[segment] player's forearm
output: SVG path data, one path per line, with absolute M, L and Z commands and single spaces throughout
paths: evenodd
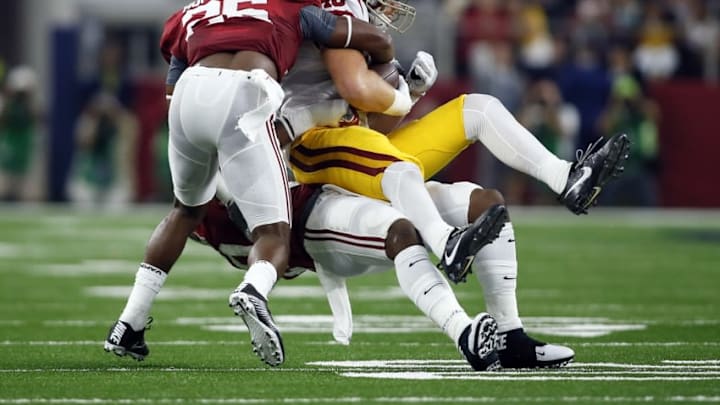
M 341 97 L 358 110 L 383 113 L 394 115 L 404 115 L 410 110 L 410 101 L 404 94 L 394 88 L 375 72 L 369 69 L 362 54 L 355 50 L 341 49 L 326 49 L 323 54 L 324 62 Z
M 371 57 L 371 62 L 376 64 L 383 63 L 387 63 L 393 60 L 395 56 L 394 49 L 392 42 L 392 37 L 387 33 L 380 30 L 373 25 L 356 19 L 343 19 L 345 22 L 352 21 L 352 35 L 349 43 L 348 48 L 356 49 L 366 53 Z
M 301 27 L 305 39 L 310 39 L 324 46 L 332 48 L 352 48 L 367 53 L 372 59 L 374 63 L 385 63 L 391 61 L 394 57 L 394 49 L 391 36 L 369 23 L 347 16 L 336 16 L 315 6 L 309 6 L 301 9 Z

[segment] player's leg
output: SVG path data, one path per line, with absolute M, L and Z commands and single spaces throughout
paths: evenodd
M 473 367 L 482 371 L 496 366 L 497 358 L 494 352 L 496 323 L 486 313 L 471 320 L 455 298 L 453 291 L 431 261 L 414 226 L 394 208 L 375 200 L 334 191 L 326 191 L 321 194 L 308 218 L 305 235 L 305 248 L 318 265 L 319 274 L 329 273 L 335 279 L 340 280 L 376 271 L 384 271 L 394 262 L 400 287 L 419 309 L 435 323 L 461 350 Z M 332 300 L 339 300 L 329 296 L 335 319 L 334 335 L 349 341 L 352 326 L 349 302 L 346 295 L 334 306 Z
M 512 224 L 509 220 L 503 228 L 498 238 L 478 252 L 473 268 L 483 289 L 488 312 L 497 320 L 498 326 L 499 344 L 498 351 L 503 368 L 559 367 L 566 364 L 574 358 L 574 351 L 564 346 L 543 343 L 532 338 L 525 334 L 519 314 L 516 292 L 518 271 L 515 236 Z M 460 224 L 471 221 L 493 205 L 504 202 L 502 195 L 495 190 L 485 190 L 471 183 L 456 183 L 451 185 L 429 182 L 428 186 L 434 199 L 445 219 L 452 224 Z
M 442 258 L 441 265 L 458 273 L 467 268 L 468 262 L 482 245 L 495 237 L 494 229 L 485 223 L 458 230 L 444 222 L 435 208 L 424 186 L 423 168 L 417 159 L 399 150 L 382 134 L 363 127 L 354 126 L 342 128 L 321 128 L 308 131 L 292 146 L 290 160 L 296 179 L 302 183 L 325 183 L 334 184 L 351 191 L 375 198 L 388 200 L 414 224 L 434 254 Z
M 247 112 L 237 116 L 220 135 L 217 145 L 220 172 L 228 191 L 237 207 L 243 214 L 254 241 L 248 257 L 248 268 L 243 280 L 229 296 L 229 304 L 237 315 L 241 317 L 250 331 L 252 345 L 256 354 L 269 366 L 277 366 L 283 363 L 285 358 L 281 335 L 273 319 L 267 304 L 268 296 L 278 279 L 288 268 L 291 205 L 285 164 L 272 123 L 272 115 L 282 97 L 282 91 L 277 83 L 271 80 L 263 80 L 262 73 L 254 71 L 234 73 L 240 76 L 237 92 L 242 95 L 234 100 L 233 110 Z
M 516 240 L 512 224 L 508 222 L 496 240 L 477 254 L 475 271 L 478 279 L 483 288 L 488 311 L 498 317 L 498 351 L 503 368 L 561 367 L 573 360 L 574 354 L 573 350 L 567 347 L 538 341 L 526 334 L 520 319 L 516 294 L 518 271 L 516 252 Z M 502 195 L 494 190 L 474 189 L 470 196 L 469 220 L 480 214 L 487 206 L 503 201 Z
M 182 252 L 188 236 L 201 220 L 205 212 L 205 203 L 211 199 L 214 193 L 217 168 L 217 158 L 212 137 L 200 136 L 209 132 L 216 125 L 212 122 L 204 121 L 195 108 L 194 98 L 185 98 L 186 91 L 191 91 L 199 85 L 192 80 L 186 80 L 179 83 L 169 111 L 170 126 L 169 159 L 176 201 L 172 210 L 155 229 L 147 246 L 145 256 L 136 274 L 135 282 L 125 307 L 118 320 L 111 328 L 104 345 L 106 351 L 111 351 L 120 356 L 129 355 L 141 361 L 149 352 L 144 340 L 144 333 L 153 301 L 164 283 L 168 273 Z M 184 125 L 181 116 L 194 125 Z M 222 122 L 223 118 L 218 116 L 209 116 Z
M 605 143 L 592 146 L 574 163 L 560 159 L 549 151 L 525 128 L 520 124 L 497 98 L 482 94 L 471 94 L 456 98 L 416 121 L 390 134 L 390 139 L 400 150 L 418 158 L 425 168 L 426 179 L 430 177 L 445 166 L 472 142 L 480 141 L 495 156 L 508 166 L 534 177 L 548 185 L 568 208 L 577 213 L 584 212 L 594 201 L 605 183 L 621 172 L 628 152 L 628 140 L 624 135 L 615 136 Z

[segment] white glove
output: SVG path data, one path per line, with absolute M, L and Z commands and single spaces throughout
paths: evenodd
M 305 108 L 293 108 L 283 109 L 278 116 L 278 120 L 284 125 L 289 136 L 293 139 L 300 136 L 305 132 L 312 128 L 320 126 L 335 127 L 339 126 L 342 119 L 346 116 L 350 107 L 348 103 L 341 99 L 334 99 L 320 102 L 309 106 Z
M 408 83 L 412 96 L 423 96 L 435 83 L 438 76 L 438 72 L 432 55 L 423 51 L 418 51 L 415 59 L 412 63 L 407 75 Z

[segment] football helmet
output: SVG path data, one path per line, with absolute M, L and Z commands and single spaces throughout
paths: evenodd
M 401 33 L 403 33 L 411 27 L 414 21 L 416 13 L 415 8 L 407 4 L 402 0 L 366 0 L 371 22 L 380 27 L 389 27 Z

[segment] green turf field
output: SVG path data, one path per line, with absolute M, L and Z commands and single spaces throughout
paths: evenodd
M 284 334 L 287 361 L 280 369 L 269 369 L 253 354 L 243 325 L 227 306 L 227 296 L 242 277 L 209 248 L 191 244 L 169 278 L 153 309 L 154 327 L 146 334 L 152 355 L 140 363 L 103 352 L 102 343 L 108 328 L 120 313 L 151 230 L 165 212 L 157 207 L 137 208 L 120 214 L 84 213 L 61 208 L 16 208 L 0 206 L 0 404 L 200 404 L 494 403 L 534 404 L 649 403 L 720 403 L 720 212 L 629 212 L 599 211 L 581 219 L 563 211 L 521 211 L 513 214 L 520 259 L 519 300 L 526 327 L 536 337 L 570 346 L 576 350 L 576 363 L 563 370 L 480 373 L 471 372 L 449 340 L 418 312 L 397 287 L 393 272 L 350 281 L 355 317 L 355 334 L 349 347 L 332 344 L 329 310 L 316 278 L 311 273 L 291 282 L 281 282 L 271 297 L 271 308 Z M 459 299 L 471 315 L 484 309 L 477 280 L 472 276 L 456 289 Z

